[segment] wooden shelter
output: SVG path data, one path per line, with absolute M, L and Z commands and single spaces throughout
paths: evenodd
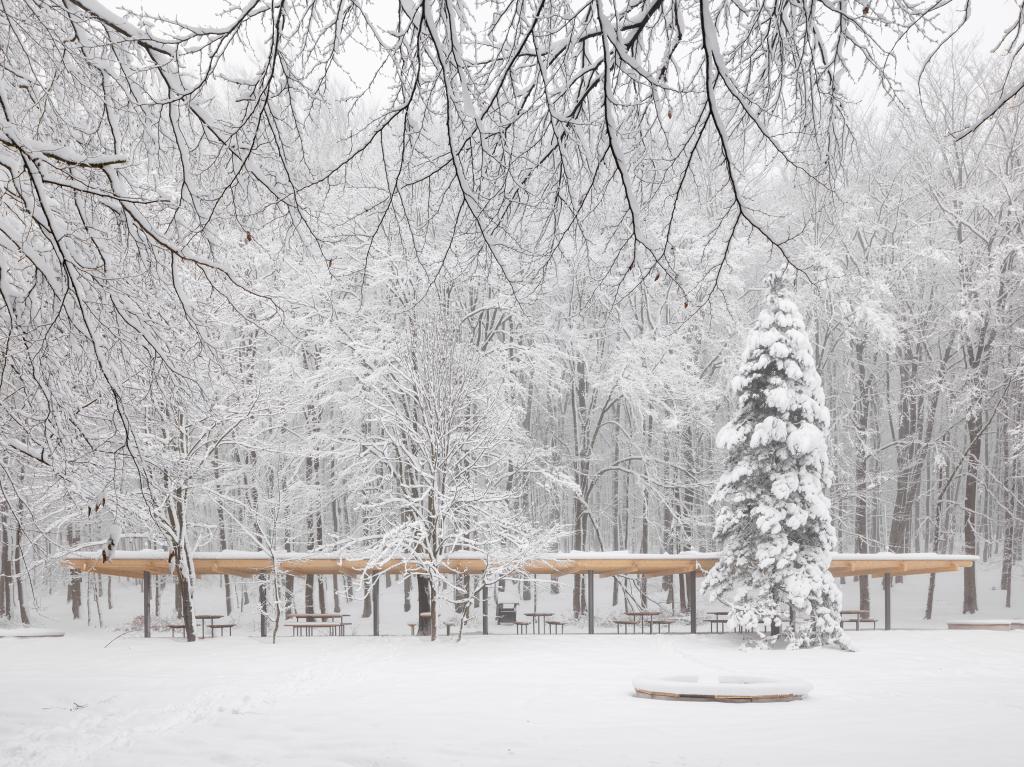
M 515 572 L 527 575 L 587 575 L 588 593 L 593 594 L 594 576 L 609 577 L 626 575 L 679 576 L 681 590 L 685 588 L 690 612 L 690 632 L 697 633 L 696 578 L 708 572 L 719 560 L 716 552 L 687 551 L 674 554 L 638 554 L 627 552 L 579 552 L 540 554 L 517 564 Z M 255 577 L 278 571 L 297 576 L 338 574 L 352 576 L 391 574 L 396 576 L 423 572 L 423 566 L 412 559 L 392 559 L 382 562 L 330 552 L 265 554 L 258 552 L 223 551 L 193 553 L 196 575 L 228 575 Z M 908 554 L 837 554 L 832 557 L 830 571 L 837 577 L 869 576 L 883 578 L 884 628 L 891 629 L 891 585 L 893 577 L 954 571 L 973 566 L 978 557 L 966 555 Z M 64 564 L 75 570 L 113 576 L 143 578 L 145 635 L 150 636 L 150 583 L 152 574 L 170 574 L 168 552 L 150 550 L 133 552 L 118 551 L 104 561 L 98 553 L 83 553 L 67 557 Z M 436 564 L 440 573 L 482 575 L 495 565 L 477 552 L 459 552 Z M 374 635 L 379 635 L 378 586 L 374 578 L 371 597 Z M 483 632 L 488 634 L 488 597 L 486 583 L 483 589 Z M 594 633 L 594 599 L 588 599 L 588 633 Z

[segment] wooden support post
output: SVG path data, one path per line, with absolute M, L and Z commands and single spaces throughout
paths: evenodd
M 268 636 L 268 599 L 267 574 L 260 574 L 259 581 L 258 593 L 260 616 L 260 636 L 264 638 Z
M 151 638 L 151 608 L 152 576 L 149 571 L 145 571 L 143 575 L 144 623 L 144 638 Z
M 595 634 L 595 622 L 594 603 L 595 599 L 594 588 L 594 573 L 592 570 L 587 572 L 587 590 L 588 600 L 587 604 L 588 610 L 588 634 Z
M 380 636 L 380 621 L 379 598 L 379 581 L 376 577 L 373 579 L 372 592 L 372 614 L 373 636 Z
M 679 612 L 682 613 L 683 611 L 684 602 L 688 600 L 688 594 L 686 588 L 686 579 L 684 573 L 678 573 L 678 598 Z
M 489 590 L 485 579 L 482 588 L 482 629 L 483 635 L 489 635 Z
M 696 571 L 687 574 L 687 598 L 689 603 L 690 621 L 690 634 L 697 634 L 697 619 L 696 596 Z
M 891 598 L 892 574 L 885 574 L 883 578 L 884 604 L 884 627 L 886 631 L 892 629 L 891 618 Z

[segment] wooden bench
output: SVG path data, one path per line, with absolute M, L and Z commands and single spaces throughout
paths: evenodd
M 329 636 L 344 635 L 344 627 L 352 624 L 341 622 L 295 622 L 293 623 L 285 623 L 286 627 L 292 628 L 292 636 L 313 636 L 314 630 L 326 629 Z
M 531 621 L 517 620 L 515 621 L 516 631 L 517 634 L 528 634 Z
M 709 624 L 711 633 L 724 633 L 728 621 L 724 618 L 713 617 L 704 619 Z
M 185 636 L 185 627 L 184 623 L 175 623 L 173 624 L 167 624 L 167 628 L 171 630 L 172 639 L 176 637 L 176 632 L 180 630 Z
M 615 625 L 617 634 L 631 626 L 634 634 L 636 631 L 637 621 L 630 619 L 616 619 L 612 621 Z
M 546 619 L 547 632 L 555 634 L 561 633 L 564 634 L 565 621 Z
M 652 627 L 657 625 L 659 634 L 661 634 L 663 625 L 666 629 L 667 633 L 671 633 L 671 627 L 676 621 L 673 619 L 666 619 L 656 619 L 651 621 Z
M 457 621 L 452 620 L 450 621 L 445 621 L 443 625 L 445 628 L 446 636 L 451 636 L 452 630 L 459 625 Z
M 848 623 L 854 623 L 858 632 L 860 629 L 860 624 L 870 624 L 873 630 L 877 628 L 877 620 L 872 617 L 862 617 L 860 618 L 845 618 L 841 620 L 841 626 L 844 626 Z
M 870 624 L 873 630 L 877 628 L 877 623 L 876 619 L 871 617 L 866 611 L 851 611 L 842 611 L 840 624 L 842 628 L 848 623 L 855 624 L 856 630 L 860 631 L 860 624 Z
M 220 636 L 223 637 L 225 628 L 228 632 L 228 636 L 232 636 L 232 632 L 233 628 L 236 624 L 233 622 L 225 622 L 221 623 L 211 623 L 210 628 L 212 638 L 216 630 L 220 630 Z

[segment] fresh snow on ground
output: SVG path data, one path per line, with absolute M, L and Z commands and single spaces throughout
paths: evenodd
M 971 763 L 983 750 L 989 764 L 1013 764 L 1011 754 L 1020 752 L 1020 724 L 1024 710 L 1024 632 L 863 632 L 856 637 L 858 650 L 740 651 L 735 635 L 468 637 L 461 643 L 404 637 L 284 639 L 276 647 L 254 638 L 205 641 L 192 648 L 181 642 L 124 638 L 106 647 L 106 636 L 5 642 L 0 673 L 0 697 L 0 734 L 6 767 L 210 765 L 579 765 L 819 765 L 959 765 Z M 639 673 L 726 672 L 807 679 L 815 688 L 804 702 L 745 705 L 656 701 L 632 697 L 631 680 Z
M 471 633 L 460 642 L 442 636 L 436 643 L 407 635 L 399 585 L 383 591 L 385 637 L 373 638 L 356 602 L 342 608 L 355 614 L 357 636 L 341 638 L 280 638 L 276 645 L 258 638 L 252 614 L 243 615 L 233 637 L 187 644 L 161 633 L 149 641 L 123 630 L 142 608 L 137 583 L 115 580 L 115 609 L 101 629 L 65 619 L 67 608 L 56 595 L 48 610 L 53 625 L 69 632 L 64 638 L 0 638 L 0 766 L 5 767 L 128 767 L 268 765 L 408 767 L 518 765 L 765 767 L 773 765 L 964 765 L 984 754 L 986 765 L 1017 765 L 1024 700 L 1024 632 L 948 631 L 945 624 L 959 618 L 960 576 L 942 573 L 937 579 L 935 620 L 922 620 L 928 576 L 913 576 L 894 586 L 894 620 L 900 630 L 850 632 L 856 653 L 822 649 L 742 651 L 737 635 L 690 634 L 617 636 L 599 621 L 599 636 L 586 636 L 585 625 L 570 626 L 565 636 L 517 636 L 500 626 L 491 637 Z M 738 705 L 647 700 L 631 695 L 636 676 L 689 674 L 802 678 L 814 686 L 806 701 Z M 1003 593 L 992 588 L 999 571 L 990 565 L 979 572 L 981 612 L 973 618 L 1021 618 L 1024 609 L 1002 607 Z M 556 595 L 541 578 L 539 607 L 564 615 L 572 596 L 570 578 Z M 198 610 L 216 610 L 224 604 L 218 578 L 201 581 Z M 612 615 L 609 580 L 599 579 L 599 616 Z M 882 619 L 879 580 L 872 580 L 873 615 Z M 850 579 L 842 588 L 852 607 L 856 584 Z M 658 579 L 651 579 L 651 594 L 661 596 Z M 1019 576 L 1014 593 L 1024 594 Z

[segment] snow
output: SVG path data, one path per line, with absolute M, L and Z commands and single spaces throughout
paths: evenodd
M 434 643 L 411 637 L 286 639 L 276 646 L 245 636 L 196 643 L 123 638 L 106 647 L 107 636 L 84 635 L 57 642 L 5 643 L 0 661 L 0 688 L 18 693 L 0 696 L 0 735 L 7 767 L 164 764 L 215 765 L 288 764 L 301 759 L 302 765 L 573 765 L 788 765 L 804 763 L 799 756 L 828 754 L 829 765 L 863 765 L 865 752 L 877 763 L 941 766 L 973 763 L 981 748 L 993 759 L 1018 750 L 1024 668 L 1019 662 L 1024 634 L 1012 632 L 875 632 L 856 635 L 856 654 L 827 650 L 741 652 L 733 635 L 471 637 Z M 678 705 L 633 697 L 631 681 L 636 675 L 667 669 L 804 678 L 814 686 L 806 700 L 771 706 Z M 801 719 L 800 742 L 794 742 L 793 717 Z
M 638 691 L 707 697 L 720 696 L 784 696 L 793 695 L 806 696 L 814 686 L 804 680 L 794 679 L 776 679 L 767 677 L 723 674 L 704 675 L 688 674 L 667 676 L 646 676 L 635 679 L 632 686 Z
M 971 764 L 983 750 L 991 764 L 1005 764 L 1019 750 L 1024 678 L 1024 631 L 948 631 L 945 623 L 960 619 L 961 577 L 955 572 L 936 576 L 935 620 L 922 620 L 928 576 L 911 576 L 892 587 L 895 630 L 850 631 L 853 654 L 827 649 L 741 651 L 737 634 L 682 634 L 685 618 L 670 635 L 585 635 L 585 623 L 570 624 L 564 636 L 516 636 L 508 626 L 492 627 L 492 636 L 470 633 L 460 642 L 442 636 L 436 643 L 408 635 L 399 582 L 382 591 L 384 637 L 370 637 L 369 619 L 359 618 L 360 601 L 345 604 L 357 636 L 260 640 L 253 612 L 237 615 L 234 636 L 188 644 L 158 631 L 152 640 L 121 634 L 142 608 L 138 584 L 113 579 L 115 607 L 102 630 L 68 620 L 62 593 L 54 593 L 49 612 L 68 636 L 44 641 L 0 641 L 0 739 L 3 767 L 211 765 L 290 764 L 300 757 L 303 765 L 407 767 L 578 764 L 590 767 L 811 764 L 824 753 L 835 767 L 863 767 L 867 753 L 873 763 L 939 766 Z M 814 686 L 805 700 L 776 705 L 725 706 L 677 704 L 635 697 L 632 683 L 637 677 L 674 674 L 802 679 Z M 1002 608 L 998 561 L 979 569 L 980 613 L 970 620 L 1010 620 L 1021 615 L 1020 607 Z M 568 578 L 556 595 L 538 578 L 538 609 L 565 616 L 572 601 Z M 214 577 L 198 580 L 197 611 L 216 610 L 224 604 L 221 581 Z M 613 631 L 604 621 L 624 608 L 610 606 L 611 579 L 598 579 L 598 632 Z M 882 618 L 881 580 L 871 579 L 872 616 Z M 847 608 L 856 606 L 857 583 L 849 578 L 842 587 Z M 1024 576 L 1015 575 L 1014 593 L 1024 593 Z M 794 742 L 793 718 L 801 720 L 799 743 Z M 511 588 L 500 600 L 523 601 Z M 699 601 L 700 612 L 721 607 Z
M 567 560 L 647 560 L 656 561 L 666 559 L 713 559 L 721 556 L 719 551 L 686 550 L 670 553 L 643 553 L 618 550 L 605 552 L 587 551 L 550 552 L 531 555 L 530 559 L 550 561 Z M 979 556 L 960 554 L 941 554 L 925 552 L 909 553 L 881 552 L 871 554 L 835 553 L 830 556 L 834 560 L 925 561 L 979 561 Z M 240 559 L 263 560 L 269 558 L 265 552 L 237 550 L 192 552 L 192 558 L 198 560 L 229 560 Z M 335 552 L 306 552 L 302 553 L 279 551 L 274 554 L 278 560 L 361 560 L 367 557 Z M 169 551 L 158 549 L 145 549 L 132 551 L 116 550 L 109 555 L 114 559 L 166 559 Z M 461 551 L 446 555 L 447 560 L 477 560 L 483 557 L 480 553 Z M 71 557 L 77 559 L 100 559 L 100 552 L 76 552 Z

